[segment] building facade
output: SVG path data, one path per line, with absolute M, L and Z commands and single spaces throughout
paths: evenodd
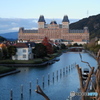
M 89 41 L 89 32 L 87 27 L 84 27 L 83 30 L 70 30 L 69 27 L 69 20 L 67 15 L 64 16 L 62 22 L 62 24 L 57 24 L 57 22 L 55 21 L 51 21 L 51 22 L 50 24 L 46 24 L 46 23 L 45 19 L 43 15 L 41 15 L 38 21 L 38 29 L 36 30 L 27 30 L 23 28 L 23 27 L 19 29 L 18 39 L 21 40 L 19 39 L 25 40 L 36 41 L 34 42 L 38 41 L 42 41 L 44 37 L 48 37 L 50 39 L 63 39 L 72 41 L 76 42 Z
M 12 60 L 28 60 L 33 59 L 32 47 L 28 44 L 26 43 L 18 43 L 15 45 L 17 49 L 16 55 L 12 56 Z

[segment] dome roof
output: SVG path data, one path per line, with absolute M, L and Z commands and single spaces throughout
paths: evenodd
M 55 21 L 51 21 L 50 25 L 51 24 L 57 24 L 57 22 Z

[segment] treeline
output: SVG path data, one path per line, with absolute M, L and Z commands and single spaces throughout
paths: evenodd
M 92 38 L 96 37 L 100 38 L 100 14 L 97 15 L 88 17 L 89 18 L 85 18 L 81 20 L 80 20 L 77 22 L 70 24 L 69 28 L 70 26 L 70 29 L 83 29 L 83 27 L 87 26 L 89 29 L 90 34 L 90 38 Z
M 95 54 L 97 54 L 100 48 L 100 44 L 99 46 L 98 41 L 95 41 L 93 40 L 88 43 L 89 44 L 84 44 L 84 47 L 85 49 L 90 51 L 94 53 Z

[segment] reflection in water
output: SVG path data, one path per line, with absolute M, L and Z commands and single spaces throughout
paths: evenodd
M 54 64 L 41 67 L 19 67 L 18 69 L 22 70 L 20 71 L 22 72 L 18 73 L 4 77 L 0 78 L 0 100 L 8 100 L 10 97 L 10 91 L 12 88 L 13 92 L 13 100 L 21 100 L 21 85 L 23 84 L 23 98 L 22 100 L 44 100 L 44 98 L 37 94 L 36 94 L 34 90 L 36 89 L 37 81 L 38 78 L 38 83 L 46 94 L 50 97 L 51 100 L 66 100 L 70 93 L 70 91 L 77 91 L 77 88 L 79 88 L 79 80 L 76 67 L 74 67 L 75 63 L 78 64 L 79 64 L 79 66 L 84 68 L 87 67 L 87 64 L 81 62 L 80 57 L 78 51 L 77 53 L 73 52 L 66 52 L 68 53 L 64 53 L 59 57 L 60 59 L 60 61 L 54 63 Z M 86 53 L 82 53 L 82 59 L 85 61 L 89 62 L 91 66 L 97 66 L 97 63 L 94 58 L 93 58 L 89 55 Z M 31 82 L 31 86 L 32 90 L 30 94 L 29 88 L 30 90 L 30 80 Z M 72 66 L 69 73 L 69 64 L 71 68 Z M 49 76 L 49 85 L 48 82 L 48 74 Z M 44 88 L 43 85 L 43 80 L 44 82 Z

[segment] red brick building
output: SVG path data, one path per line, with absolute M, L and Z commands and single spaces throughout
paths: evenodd
M 50 39 L 60 39 L 71 40 L 75 42 L 89 41 L 89 32 L 87 27 L 84 27 L 83 30 L 70 30 L 69 27 L 69 21 L 68 16 L 64 16 L 62 22 L 62 24 L 57 24 L 57 22 L 55 21 L 51 21 L 51 22 L 50 24 L 46 24 L 46 23 L 45 19 L 43 15 L 41 15 L 38 21 L 38 29 L 36 30 L 27 30 L 23 28 L 20 28 L 19 31 L 18 39 L 26 40 L 35 41 L 40 41 L 44 39 L 44 37 L 48 37 Z

